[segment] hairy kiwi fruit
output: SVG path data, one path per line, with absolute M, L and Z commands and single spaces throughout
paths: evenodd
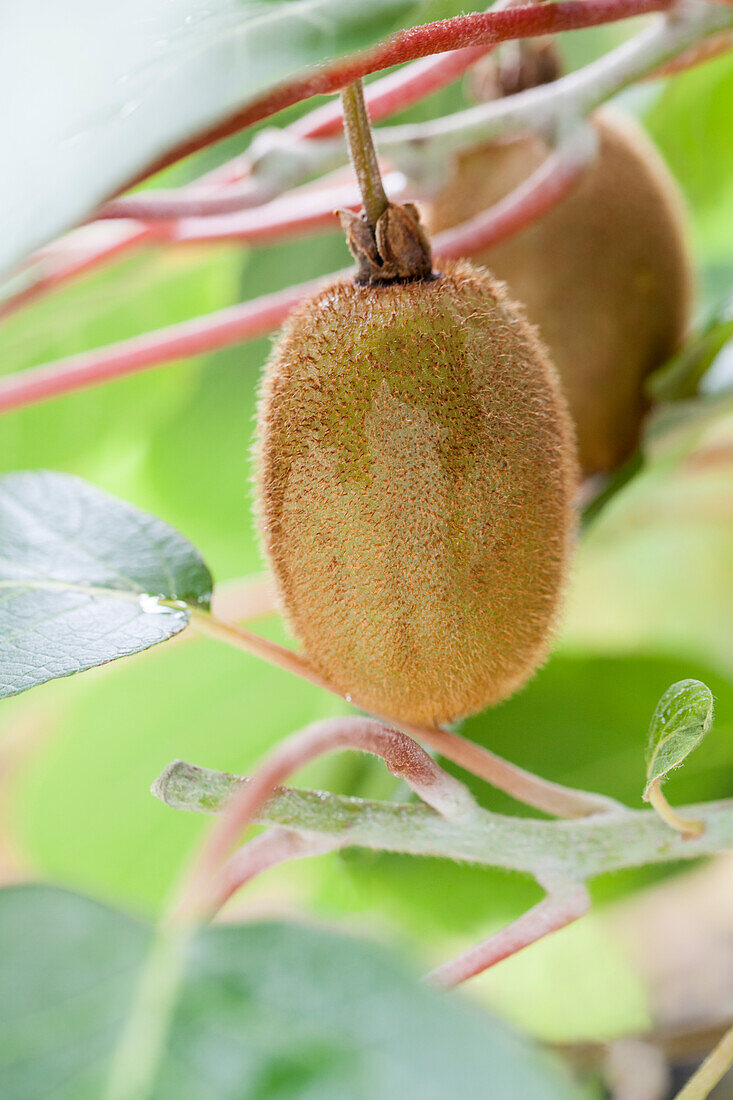
M 597 160 L 586 172 L 578 187 L 551 212 L 510 240 L 471 257 L 507 282 L 512 293 L 525 305 L 529 319 L 537 325 L 559 373 L 576 426 L 581 467 L 586 474 L 613 469 L 635 449 L 647 404 L 643 385 L 647 375 L 666 360 L 680 344 L 689 320 L 692 284 L 682 205 L 672 178 L 652 144 L 637 125 L 606 108 L 594 116 L 600 144 Z M 429 232 L 436 233 L 473 217 L 508 194 L 538 166 L 549 151 L 538 137 L 476 148 L 457 157 L 444 190 L 421 211 Z
M 488 272 L 461 261 L 432 279 L 361 286 L 348 279 L 332 283 L 293 311 L 274 349 L 263 384 L 259 415 L 259 509 L 263 537 L 285 613 L 312 666 L 354 701 L 384 718 L 431 723 L 454 720 L 502 699 L 527 679 L 546 655 L 575 537 L 573 501 L 577 478 L 572 424 L 553 368 L 531 325 Z

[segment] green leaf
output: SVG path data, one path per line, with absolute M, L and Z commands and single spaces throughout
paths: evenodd
M 269 88 L 309 68 L 367 48 L 397 28 L 421 21 L 424 4 L 414 0 L 270 0 L 176 0 L 128 0 L 123 4 L 100 4 L 92 0 L 71 0 L 59 5 L 33 0 L 5 5 L 0 28 L 2 40 L 28 43 L 34 59 L 29 66 L 25 50 L 8 50 L 2 66 L 1 102 L 14 105 L 5 112 L 3 146 L 6 162 L 23 168 L 3 174 L 0 203 L 6 215 L 0 250 L 0 269 L 11 267 L 36 247 L 87 216 L 105 198 L 126 185 L 169 150 L 237 112 Z
M 423 987 L 382 946 L 286 922 L 209 927 L 198 934 L 185 953 L 181 991 L 152 1091 L 155 1100 L 357 1100 L 396 1100 L 408 1096 L 442 1100 L 447 1096 L 493 1095 L 531 1100 L 578 1100 L 573 1084 L 557 1066 L 523 1040 L 458 997 L 447 997 Z M 151 942 L 151 928 L 81 896 L 46 887 L 22 886 L 0 892 L 0 1016 L 0 1095 L 35 1100 L 53 1095 L 61 1100 L 97 1100 L 102 1094 L 109 1063 L 134 994 L 136 979 Z
M 644 792 L 645 797 L 652 783 L 664 780 L 672 769 L 679 767 L 701 741 L 712 725 L 713 713 L 713 697 L 709 688 L 699 680 L 687 679 L 671 685 L 659 700 L 651 721 L 646 752 L 647 780 Z
M 147 648 L 176 634 L 187 625 L 191 606 L 208 607 L 212 578 L 195 548 L 169 525 L 68 475 L 42 471 L 10 474 L 0 479 L 0 697 L 13 695 L 44 682 L 74 673 Z M 181 606 L 165 606 L 160 599 L 174 601 Z
M 649 379 L 648 386 L 650 394 L 655 401 L 674 400 L 692 397 L 697 393 L 698 388 L 720 353 L 733 338 L 733 291 L 729 288 L 727 293 L 711 312 L 706 322 L 680 352 L 667 364 Z

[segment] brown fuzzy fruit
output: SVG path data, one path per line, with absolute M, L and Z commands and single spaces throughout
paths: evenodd
M 689 320 L 692 284 L 681 201 L 671 176 L 653 146 L 638 126 L 608 109 L 594 115 L 600 141 L 599 156 L 575 191 L 543 218 L 507 242 L 471 257 L 492 270 L 525 305 L 530 320 L 537 324 L 561 378 L 576 425 L 581 466 L 586 474 L 613 469 L 635 449 L 647 404 L 644 393 L 644 378 L 674 352 L 684 335 Z M 459 156 L 443 192 L 421 213 L 431 234 L 470 219 L 509 193 L 539 165 L 548 152 L 540 139 L 530 138 L 507 144 L 484 146 Z
M 263 386 L 259 418 L 260 516 L 264 540 L 288 619 L 313 667 L 354 701 L 382 717 L 417 722 L 448 722 L 502 699 L 526 680 L 546 655 L 573 544 L 573 497 L 576 484 L 573 431 L 556 376 L 531 326 L 488 273 L 464 262 L 450 265 L 436 280 L 366 286 L 338 280 L 301 305 L 289 318 L 272 354 Z

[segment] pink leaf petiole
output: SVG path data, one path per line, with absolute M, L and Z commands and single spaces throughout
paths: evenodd
M 566 887 L 553 889 L 544 899 L 517 919 L 484 941 L 457 957 L 442 964 L 426 976 L 426 981 L 440 988 L 449 989 L 483 972 L 497 963 L 575 921 L 587 913 L 590 907 L 590 898 L 584 884 L 571 884 Z
M 476 805 L 470 792 L 457 780 L 443 771 L 419 745 L 403 734 L 369 718 L 344 717 L 318 722 L 285 739 L 266 757 L 251 782 L 240 788 L 207 838 L 185 886 L 178 913 L 196 916 L 211 915 L 237 874 L 224 877 L 212 894 L 212 886 L 221 865 L 246 827 L 284 779 L 320 755 L 343 748 L 371 753 L 382 758 L 391 774 L 403 779 L 426 802 L 438 812 L 452 820 L 468 818 L 475 810 Z
M 404 733 L 430 746 L 446 758 L 524 803 L 549 814 L 564 817 L 579 817 L 619 810 L 619 804 L 602 795 L 566 787 L 541 778 L 503 759 L 482 746 L 446 729 L 400 722 L 397 727 Z M 191 613 L 191 624 L 200 632 L 267 661 L 339 697 L 339 691 L 312 668 L 302 656 L 240 626 L 222 621 L 206 613 L 197 611 Z M 354 705 L 359 705 L 358 699 L 353 699 Z
M 207 894 L 207 908 L 212 915 L 218 912 L 233 895 L 255 877 L 281 863 L 303 858 L 315 857 L 341 848 L 341 841 L 329 837 L 305 834 L 296 830 L 280 827 L 274 827 L 249 841 L 236 851 L 213 876 Z

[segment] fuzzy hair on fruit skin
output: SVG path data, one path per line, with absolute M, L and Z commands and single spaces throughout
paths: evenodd
M 359 287 L 349 280 L 334 282 L 293 311 L 276 343 L 262 385 L 258 423 L 259 517 L 263 540 L 287 620 L 314 668 L 359 705 L 386 719 L 426 723 L 453 721 L 505 698 L 531 676 L 548 652 L 574 543 L 577 476 L 573 428 L 555 372 L 533 329 L 499 283 L 484 270 L 462 262 L 448 264 L 436 280 Z
M 647 404 L 643 386 L 647 376 L 666 361 L 681 344 L 690 320 L 693 285 L 682 200 L 672 177 L 652 143 L 636 123 L 608 107 L 592 116 L 600 139 L 599 155 L 574 192 L 543 218 L 508 241 L 474 255 L 471 261 L 484 265 L 505 282 L 538 327 L 560 375 L 577 431 L 580 463 L 585 474 L 611 470 L 632 453 L 637 444 Z M 448 183 L 435 199 L 421 206 L 421 216 L 432 234 L 471 218 L 503 198 L 534 171 L 549 152 L 540 137 L 527 137 L 514 142 L 477 147 L 456 157 Z

